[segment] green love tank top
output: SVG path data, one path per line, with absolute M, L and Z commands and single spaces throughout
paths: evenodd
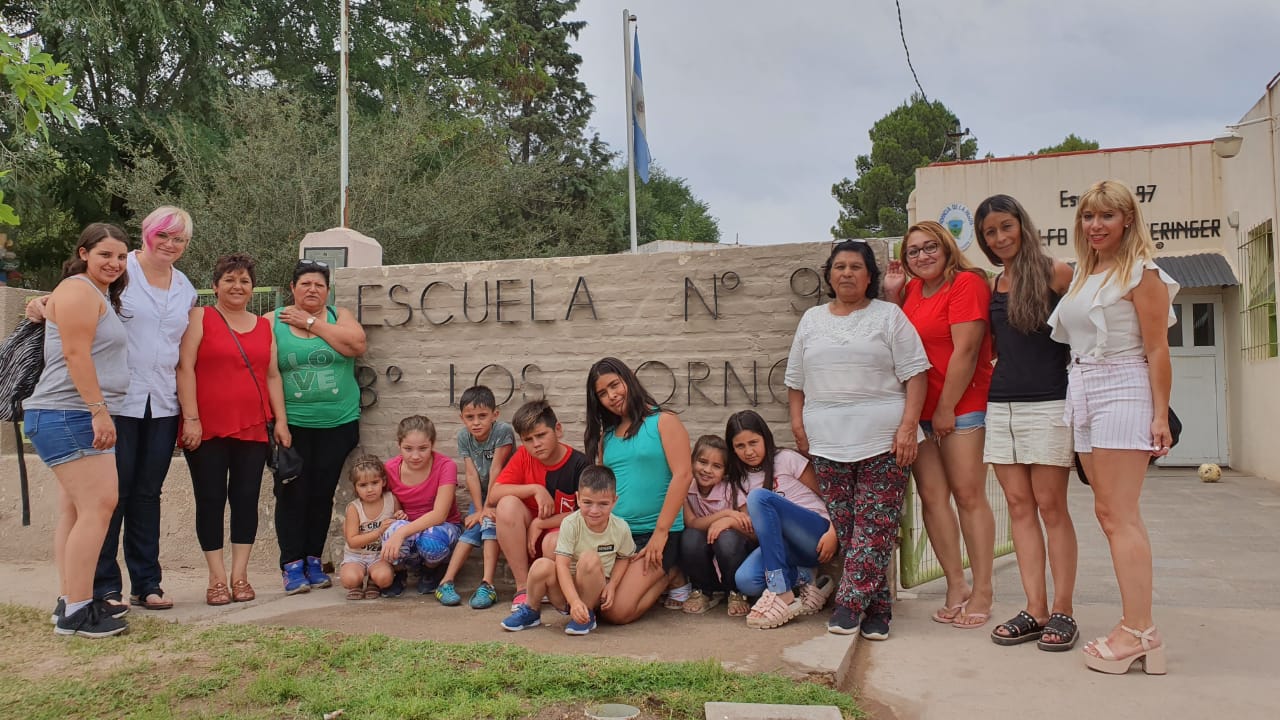
M 273 325 L 277 346 L 277 364 L 282 377 L 284 396 L 289 424 L 301 427 L 321 429 L 336 427 L 358 419 L 360 394 L 354 375 L 354 359 L 344 356 L 318 337 L 300 338 L 291 331 L 289 326 L 279 321 L 278 313 Z M 331 321 L 336 321 L 336 309 L 327 306 L 327 313 Z

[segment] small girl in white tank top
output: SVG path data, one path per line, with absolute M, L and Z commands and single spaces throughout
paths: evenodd
M 388 491 L 388 479 L 384 463 L 375 455 L 362 455 L 350 466 L 349 479 L 355 490 L 356 498 L 348 504 L 345 515 L 344 534 L 346 543 L 340 573 L 341 582 L 349 600 L 378 598 L 380 590 L 392 584 L 393 568 L 381 558 L 381 537 L 385 523 L 406 517 L 393 494 Z

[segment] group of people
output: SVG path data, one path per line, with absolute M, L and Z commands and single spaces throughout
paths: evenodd
M 173 605 L 163 590 L 159 553 L 161 492 L 176 445 L 185 451 L 194 489 L 196 534 L 208 567 L 207 603 L 216 606 L 256 598 L 248 577 L 249 556 L 257 534 L 260 485 L 268 452 L 268 436 L 302 455 L 302 475 L 275 485 L 275 522 L 285 588 L 289 593 L 332 584 L 320 561 L 330 522 L 334 492 L 346 457 L 358 443 L 359 392 L 354 377 L 354 359 L 366 350 L 365 333 L 349 311 L 327 305 L 330 271 L 323 262 L 300 260 L 289 283 L 293 302 L 260 318 L 249 310 L 255 282 L 255 260 L 241 253 L 220 257 L 211 274 L 214 304 L 198 307 L 195 285 L 175 266 L 191 241 L 192 219 L 183 209 L 165 206 L 143 219 L 141 247 L 130 252 L 127 234 L 115 225 L 95 222 L 84 229 L 55 291 L 28 304 L 28 318 L 45 323 L 44 372 L 24 407 L 26 435 L 58 480 L 59 514 L 54 546 L 61 591 L 52 617 L 57 634 L 103 637 L 126 631 L 130 606 L 164 611 Z M 121 543 L 132 590 L 127 603 L 117 558 Z M 224 516 L 230 506 L 231 570 L 225 564 Z
M 831 301 L 806 311 L 795 331 L 785 375 L 794 448 L 779 448 L 765 419 L 750 409 L 729 416 L 723 436 L 703 435 L 693 445 L 680 417 L 662 409 L 623 361 L 604 357 L 587 373 L 584 449 L 567 446 L 555 413 L 545 401 L 527 403 L 504 423 L 491 390 L 477 386 L 462 394 L 457 445 L 471 506 L 464 516 L 455 501 L 459 464 L 435 450 L 436 426 L 421 414 L 400 421 L 397 457 L 360 456 L 349 470 L 356 497 L 346 510 L 341 582 L 351 600 L 401 594 L 415 565 L 419 590 L 446 605 L 462 604 L 455 580 L 473 548 L 482 548 L 484 575 L 467 602 L 474 609 L 494 606 L 496 559 L 504 555 L 517 584 L 505 630 L 538 626 L 544 600 L 569 617 L 565 632 L 587 635 L 600 617 L 616 625 L 634 621 L 656 604 L 701 614 L 721 603 L 753 628 L 774 628 L 835 601 L 829 631 L 887 639 L 893 614 L 888 573 L 909 476 L 915 478 L 930 542 L 946 576 L 946 597 L 932 619 L 959 629 L 982 628 L 992 618 L 995 521 L 986 494 L 986 464 L 992 464 L 1008 502 L 1026 607 L 989 634 L 999 646 L 1035 641 L 1043 651 L 1068 651 L 1080 635 L 1071 607 L 1078 549 L 1066 501 L 1069 470 L 1077 456 L 1094 492 L 1096 515 L 1109 543 L 1123 604 L 1122 621 L 1083 649 L 1088 668 L 1122 674 L 1138 661 L 1149 674 L 1164 673 L 1164 647 L 1152 618 L 1152 553 L 1138 505 L 1147 463 L 1168 452 L 1171 372 L 1167 339 L 1177 285 L 1154 264 L 1155 249 L 1134 194 L 1121 183 L 1103 180 L 1080 196 L 1075 223 L 1076 267 L 1051 259 L 1024 208 L 1007 194 L 988 197 L 974 216 L 979 246 L 999 272 L 993 278 L 967 261 L 950 232 L 932 220 L 912 224 L 883 276 L 871 247 L 855 240 L 835 243 L 821 272 Z M 122 631 L 119 573 L 114 560 L 121 517 L 135 604 L 164 608 L 156 551 L 159 491 L 175 436 L 187 452 L 197 499 L 197 533 L 208 562 L 210 604 L 253 599 L 246 572 L 268 435 L 304 454 L 304 477 L 275 487 L 281 568 L 287 593 L 331 584 L 319 563 L 341 465 L 358 443 L 358 401 L 351 361 L 365 350 L 364 332 L 347 311 L 325 305 L 330 277 L 324 264 L 301 260 L 290 284 L 294 303 L 261 318 L 247 310 L 254 283 L 253 260 L 241 254 L 220 258 L 213 274 L 216 305 L 195 309 L 193 288 L 173 266 L 190 238 L 190 219 L 176 208 L 163 208 L 143 222 L 143 249 L 130 253 L 119 229 L 98 223 L 86 229 L 63 282 L 39 311 L 48 322 L 45 375 L 27 406 L 29 436 L 59 479 L 62 512 L 55 547 L 63 590 L 55 616 L 58 632 L 97 636 Z M 223 566 L 222 511 L 230 501 L 232 570 Z M 818 569 L 837 556 L 843 569 L 838 582 Z

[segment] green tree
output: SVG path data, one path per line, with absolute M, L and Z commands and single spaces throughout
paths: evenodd
M 1030 154 L 1035 155 L 1041 155 L 1080 151 L 1097 150 L 1100 146 L 1097 141 L 1084 139 L 1072 133 L 1066 136 L 1063 141 L 1055 145 L 1043 148 Z
M 380 110 L 366 114 L 352 126 L 351 225 L 382 242 L 387 264 L 586 254 L 617 250 L 606 241 L 609 214 L 597 205 L 577 206 L 563 201 L 563 169 L 553 160 L 513 163 L 507 155 L 508 137 L 479 119 L 441 110 L 433 103 L 411 92 L 389 98 Z M 175 202 L 192 213 L 196 234 L 181 264 L 200 283 L 218 255 L 240 249 L 257 257 L 261 284 L 286 281 L 300 240 L 306 231 L 333 226 L 337 213 L 337 135 L 333 104 L 286 89 L 243 89 L 216 103 L 214 108 L 233 130 L 212 151 L 200 130 L 173 117 L 152 129 L 157 148 L 128 147 L 137 160 L 132 168 L 111 173 L 109 189 L 137 208 Z M 160 180 L 171 175 L 176 181 L 167 185 Z
M 657 240 L 671 240 L 718 243 L 721 235 L 717 219 L 710 214 L 708 203 L 696 197 L 685 179 L 670 175 L 659 165 L 651 164 L 649 183 L 637 183 L 637 241 L 641 244 Z M 609 218 L 609 243 L 618 249 L 629 247 L 629 210 L 627 197 L 626 166 L 610 169 L 605 182 Z
M 977 155 L 977 139 L 969 136 L 960 144 L 958 157 L 955 141 L 947 136 L 960 125 L 955 115 L 939 101 L 928 102 L 916 93 L 910 99 L 876 122 L 869 132 L 872 144 L 871 154 L 858 156 L 855 161 L 856 179 L 845 178 L 832 186 L 832 194 L 842 207 L 837 222 L 830 230 L 835 238 L 898 236 L 904 233 L 907 226 L 907 199 L 915 184 L 915 170 L 930 163 L 970 159 Z
M 577 75 L 582 58 L 570 48 L 570 40 L 577 40 L 586 22 L 564 19 L 578 6 L 578 0 L 485 0 L 484 6 L 488 14 L 481 24 L 486 42 L 485 69 L 496 90 L 492 113 L 511 130 L 513 159 L 527 163 L 553 149 L 561 150 L 579 148 L 593 107 L 593 98 Z M 604 158 L 586 157 L 580 159 L 599 163 Z
M 27 54 L 20 39 L 6 33 L 0 33 L 0 76 L 5 79 L 0 85 L 0 179 L 6 178 L 16 166 L 37 167 L 57 158 L 48 151 L 49 127 L 75 129 L 79 111 L 73 102 L 76 89 L 66 80 L 70 70 L 65 63 L 55 62 L 52 55 L 41 50 Z M 0 225 L 18 226 L 20 219 L 12 206 L 4 202 L 4 193 L 0 189 Z

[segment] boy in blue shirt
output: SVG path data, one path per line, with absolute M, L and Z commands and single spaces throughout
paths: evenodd
M 454 586 L 454 580 L 468 558 L 473 547 L 483 547 L 483 580 L 468 601 L 473 609 L 487 609 L 495 603 L 497 594 L 493 583 L 499 551 L 493 508 L 486 505 L 490 478 L 501 472 L 515 448 L 515 435 L 511 425 L 498 420 L 499 412 L 493 392 L 485 386 L 475 386 L 464 391 L 459 401 L 460 417 L 464 426 L 457 434 L 458 454 L 465 464 L 465 481 L 471 500 L 470 512 L 464 517 L 464 531 L 455 547 L 447 570 L 435 592 L 435 597 L 445 606 L 460 605 L 461 599 Z

